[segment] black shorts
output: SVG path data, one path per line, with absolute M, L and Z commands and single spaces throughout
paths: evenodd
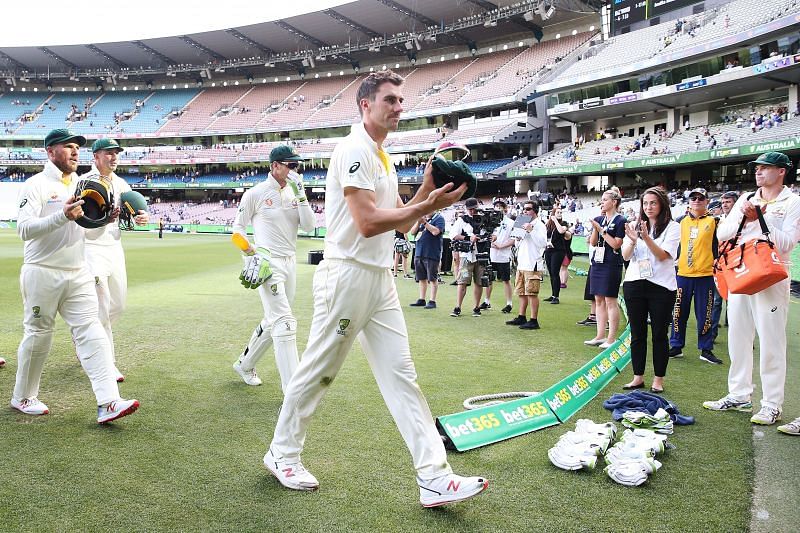
M 510 262 L 491 262 L 492 268 L 495 274 L 496 280 L 505 282 L 510 280 Z
M 439 261 L 434 259 L 422 257 L 414 257 L 414 268 L 416 281 L 426 280 L 430 282 L 434 282 L 438 280 L 438 275 Z

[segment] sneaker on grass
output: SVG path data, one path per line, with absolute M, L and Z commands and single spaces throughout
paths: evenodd
M 456 306 L 450 314 L 451 317 L 460 317 L 461 315 L 461 308 Z
M 278 480 L 283 486 L 295 490 L 308 491 L 312 491 L 319 488 L 319 482 L 311 473 L 306 470 L 300 461 L 290 463 L 274 456 L 270 448 L 263 458 L 264 465 Z
M 480 304 L 479 309 L 482 310 L 486 310 L 491 309 L 491 304 L 487 302 L 484 301 L 484 302 Z
M 793 421 L 783 425 L 777 427 L 777 430 L 782 433 L 795 436 L 800 435 L 800 416 Z
M 415 307 L 422 307 L 426 305 L 426 303 L 424 299 L 419 299 L 415 302 L 410 304 L 410 306 Z
M 713 364 L 722 365 L 723 361 L 716 357 L 711 350 L 702 350 L 700 357 L 699 355 L 700 360 Z
M 593 326 L 597 325 L 596 315 L 589 315 L 587 318 L 581 321 L 576 322 L 576 325 L 587 326 Z
M 481 315 L 481 311 L 480 307 L 475 307 L 474 309 L 473 307 L 472 316 L 475 317 L 480 317 Z
M 781 410 L 766 405 L 762 405 L 761 409 L 754 415 L 750 419 L 751 423 L 762 425 L 772 425 L 781 420 Z
M 256 372 L 255 368 L 249 370 L 245 370 L 242 366 L 241 361 L 237 360 L 233 365 L 234 370 L 241 378 L 247 385 L 258 386 L 262 384 L 262 380 L 258 376 Z
M 425 306 L 424 308 L 427 309 L 436 309 L 437 307 L 436 303 L 434 300 L 430 300 Z
M 452 473 L 429 480 L 424 480 L 417 478 L 418 485 L 420 489 L 420 503 L 425 507 L 434 507 L 469 499 L 484 491 L 488 487 L 489 481 L 481 477 L 463 477 Z
M 100 406 L 98 406 L 98 415 L 97 422 L 100 424 L 104 424 L 131 414 L 137 410 L 140 404 L 136 399 L 128 400 L 120 399 Z
M 733 398 L 729 396 L 727 396 L 715 401 L 707 401 L 702 403 L 704 408 L 716 411 L 724 411 L 731 410 L 747 412 L 752 412 L 752 403 L 749 401 L 744 401 Z
M 683 356 L 682 348 L 680 347 L 671 347 L 668 353 L 668 357 L 672 359 L 678 358 L 682 358 Z
M 511 313 L 512 309 L 512 305 L 511 304 L 507 304 L 506 306 L 501 309 L 501 312 L 507 314 Z
M 45 404 L 34 397 L 35 398 L 27 398 L 19 400 L 14 398 L 12 398 L 10 403 L 11 407 L 25 414 L 32 415 L 43 415 L 49 413 L 49 409 Z

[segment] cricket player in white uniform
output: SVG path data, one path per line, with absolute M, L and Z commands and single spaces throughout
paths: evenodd
M 115 221 L 99 228 L 87 229 L 85 247 L 87 264 L 94 277 L 98 301 L 100 321 L 108 336 L 111 347 L 114 364 L 115 377 L 118 382 L 124 381 L 124 376 L 117 367 L 112 326 L 121 315 L 125 307 L 127 296 L 127 276 L 124 251 L 122 245 L 120 227 Z M 131 191 L 131 187 L 115 173 L 118 155 L 123 150 L 114 139 L 103 138 L 93 142 L 92 149 L 94 162 L 90 171 L 80 179 L 99 179 L 106 183 L 113 193 L 115 210 L 119 210 L 121 194 Z M 133 220 L 138 226 L 148 223 L 148 213 L 140 210 Z
M 306 197 L 301 177 L 294 171 L 302 159 L 290 146 L 280 145 L 270 152 L 270 171 L 266 180 L 245 192 L 242 198 L 233 227 L 233 241 L 248 257 L 261 252 L 273 275 L 258 287 L 264 311 L 264 317 L 254 331 L 248 344 L 233 367 L 246 384 L 256 386 L 262 383 L 256 372 L 255 366 L 269 348 L 273 346 L 282 387 L 284 391 L 298 363 L 299 358 L 296 343 L 297 322 L 291 309 L 296 287 L 296 244 L 298 227 L 307 232 L 313 231 L 315 226 L 315 216 Z M 249 223 L 253 225 L 255 247 L 247 241 L 247 227 Z
M 434 189 L 431 165 L 426 166 L 423 184 L 411 201 L 404 205 L 399 197 L 396 171 L 382 145 L 388 133 L 397 129 L 403 107 L 402 78 L 390 70 L 367 75 L 358 90 L 357 101 L 363 122 L 353 125 L 351 132 L 334 150 L 327 177 L 325 208 L 327 223 L 324 258 L 316 271 L 313 284 L 314 308 L 308 345 L 288 387 L 271 444 L 264 458 L 264 464 L 285 487 L 297 490 L 316 490 L 319 485 L 317 479 L 303 467 L 300 457 L 311 417 L 340 368 L 357 337 L 363 349 L 384 399 L 411 454 L 420 489 L 420 502 L 427 508 L 469 498 L 483 491 L 489 482 L 479 477 L 466 478 L 453 474 L 427 403 L 418 385 L 409 346 L 406 327 L 393 277 L 391 273 L 394 230 L 405 232 L 424 215 L 450 205 L 464 194 L 466 183 L 453 191 L 451 182 L 439 189 Z
M 24 335 L 18 350 L 18 365 L 11 406 L 25 414 L 40 415 L 49 413 L 48 407 L 37 398 L 43 366 L 51 349 L 56 313 L 60 314 L 71 330 L 79 359 L 92 385 L 98 405 L 98 423 L 104 423 L 127 415 L 138 409 L 139 401 L 121 399 L 115 377 L 110 343 L 98 317 L 98 303 L 93 278 L 85 262 L 84 229 L 73 221 L 83 216 L 83 200 L 75 199 L 79 147 L 86 143 L 84 138 L 65 129 L 55 129 L 46 136 L 45 143 L 49 160 L 42 171 L 26 181 L 21 193 L 17 230 L 24 243 L 24 262 L 21 270 L 20 281 L 24 312 Z
M 703 402 L 706 409 L 752 411 L 751 396 L 754 389 L 752 374 L 753 370 L 753 347 L 756 333 L 758 333 L 762 390 L 761 410 L 750 418 L 753 424 L 772 425 L 781 419 L 786 373 L 787 344 L 786 332 L 790 293 L 790 279 L 787 278 L 753 295 L 730 294 L 728 300 L 728 343 L 731 362 L 728 379 L 728 394 L 720 400 Z M 800 238 L 800 198 L 783 185 L 786 176 L 792 168 L 789 158 L 781 152 L 767 152 L 754 160 L 756 183 L 759 187 L 755 194 L 743 193 L 736 202 L 728 215 L 718 228 L 717 233 L 720 242 L 733 238 L 742 220 L 746 220 L 739 243 L 763 236 L 754 206 L 760 206 L 770 233 L 770 237 L 781 260 L 788 264 L 791 252 Z

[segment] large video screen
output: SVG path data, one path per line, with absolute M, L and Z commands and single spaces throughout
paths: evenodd
M 612 12 L 612 27 L 615 29 L 625 27 L 637 22 L 642 21 L 646 19 L 646 9 L 648 0 L 614 0 Z
M 656 17 L 673 10 L 697 3 L 700 0 L 649 0 L 651 7 L 647 15 L 648 18 Z
M 618 29 L 626 27 L 638 22 L 662 15 L 670 11 L 694 4 L 699 2 L 699 0 L 613 0 L 611 17 L 612 19 L 612 30 L 615 34 Z

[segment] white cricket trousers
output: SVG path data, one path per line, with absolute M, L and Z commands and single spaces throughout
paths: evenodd
M 124 250 L 120 242 L 113 245 L 94 245 L 87 241 L 85 246 L 86 260 L 88 266 L 95 279 L 95 285 L 98 301 L 98 313 L 100 321 L 108 336 L 112 352 L 112 360 L 116 360 L 112 326 L 123 313 L 127 297 L 127 277 Z
M 274 275 L 258 288 L 264 312 L 264 317 L 253 333 L 245 351 L 240 357 L 242 369 L 249 370 L 254 368 L 272 344 L 276 362 L 281 380 L 282 390 L 285 390 L 298 364 L 299 357 L 296 342 L 297 322 L 290 307 L 294 299 L 296 286 L 296 256 L 284 256 L 282 257 L 272 257 L 269 262 Z
M 79 359 L 92 385 L 98 405 L 120 399 L 108 338 L 98 318 L 98 307 L 93 278 L 86 267 L 79 270 L 61 270 L 26 263 L 21 268 L 20 281 L 24 311 L 24 335 L 18 350 L 18 365 L 13 398 L 20 400 L 38 396 L 42 370 L 52 345 L 56 313 L 60 314 L 71 330 Z
M 339 371 L 357 336 L 387 406 L 412 456 L 414 467 L 419 478 L 428 479 L 451 473 L 442 441 L 436 429 L 429 407 L 416 381 L 416 371 L 411 357 L 406 327 L 393 278 L 388 268 L 376 268 L 345 260 L 323 260 L 318 267 L 313 280 L 314 310 L 307 348 L 287 389 L 271 445 L 272 453 L 289 461 L 299 460 L 310 419 Z
M 754 389 L 753 380 L 754 350 L 755 333 L 759 334 L 760 374 L 762 385 L 762 398 L 761 405 L 781 409 L 783 404 L 786 373 L 787 346 L 786 333 L 790 292 L 790 281 L 786 279 L 754 295 L 730 294 L 728 302 L 728 344 L 731 363 L 728 379 L 729 394 L 736 399 L 749 400 Z

